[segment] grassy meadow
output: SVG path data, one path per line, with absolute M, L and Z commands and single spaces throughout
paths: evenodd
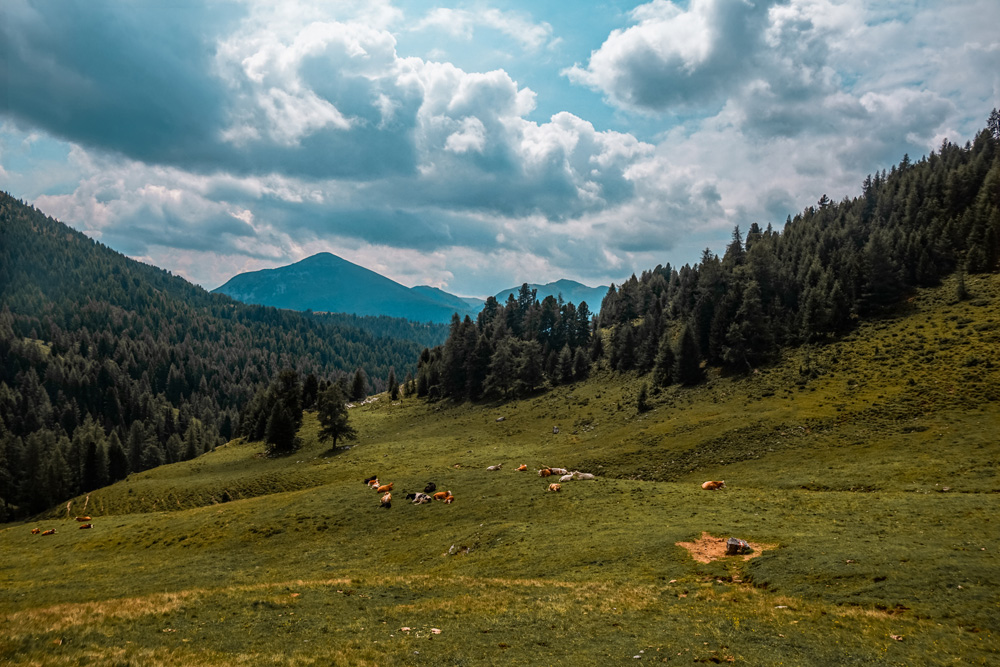
M 638 413 L 635 401 L 644 378 L 597 372 L 591 380 L 512 403 L 451 404 L 381 399 L 350 411 L 360 439 L 337 452 L 318 442 L 315 416 L 307 413 L 296 455 L 265 459 L 262 444 L 236 441 L 194 460 L 135 475 L 28 522 L 0 528 L 0 663 L 16 665 L 609 665 L 647 662 L 767 665 L 989 665 L 1000 661 L 1000 275 L 967 277 L 971 299 L 957 302 L 954 282 L 915 294 L 897 313 L 836 341 L 790 351 L 781 362 L 746 376 L 718 377 L 695 389 L 673 387 L 650 394 L 650 411 Z M 705 533 L 769 545 L 748 560 L 733 557 L 700 564 L 681 545 Z M 570 481 L 556 494 L 535 472 L 545 465 L 596 473 L 593 481 Z M 404 497 L 431 481 L 455 494 L 454 504 L 411 505 Z M 383 509 L 361 480 L 375 474 L 394 485 L 392 508 Z M 73 515 L 92 515 L 94 529 L 78 531 Z M 723 491 L 703 492 L 700 483 L 725 479 Z M 34 527 L 58 531 L 48 537 L 30 534 Z

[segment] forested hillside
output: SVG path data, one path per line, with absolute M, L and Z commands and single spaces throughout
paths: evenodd
M 889 171 L 867 177 L 860 196 L 837 203 L 826 197 L 788 221 L 781 231 L 752 224 L 744 237 L 738 227 L 722 258 L 706 249 L 699 264 L 677 268 L 658 266 L 608 292 L 601 310 L 600 327 L 612 329 L 606 360 L 613 369 L 651 371 L 657 384 L 693 384 L 701 380 L 701 362 L 746 372 L 775 358 L 781 347 L 827 338 L 850 329 L 858 318 L 877 316 L 904 299 L 914 287 L 933 286 L 951 272 L 978 273 L 995 270 L 1000 256 L 1000 128 L 990 127 L 963 147 L 944 141 L 939 150 L 913 164 L 907 156 Z
M 382 390 L 392 368 L 402 375 L 414 368 L 420 348 L 444 337 L 433 328 L 385 319 L 317 316 L 239 304 L 222 295 L 214 295 L 160 269 L 132 261 L 5 194 L 0 194 L 0 515 L 2 519 L 42 510 L 58 501 L 120 479 L 130 472 L 196 456 L 236 433 L 239 411 L 259 389 L 285 368 L 331 380 L 362 367 L 374 389 Z M 389 332 L 406 340 L 375 336 L 374 332 Z
M 996 270 L 1000 252 L 1000 116 L 995 110 L 986 129 L 964 147 L 945 141 L 937 151 L 915 163 L 907 156 L 889 171 L 868 176 L 858 197 L 833 203 L 826 195 L 778 229 L 753 223 L 744 236 L 738 226 L 722 258 L 706 249 L 699 263 L 678 268 L 658 266 L 607 290 L 592 338 L 587 326 L 589 310 L 547 299 L 539 303 L 526 286 L 504 306 L 489 301 L 477 322 L 454 322 L 446 345 L 422 353 L 418 383 L 419 394 L 459 399 L 526 394 L 541 387 L 575 381 L 588 375 L 590 359 L 617 371 L 651 372 L 654 385 L 697 384 L 703 380 L 706 364 L 746 373 L 775 359 L 783 347 L 821 340 L 849 331 L 860 318 L 880 316 L 900 302 L 915 287 L 938 285 L 943 277 L 957 271 L 964 275 Z

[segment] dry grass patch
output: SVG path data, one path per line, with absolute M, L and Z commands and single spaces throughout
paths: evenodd
M 155 594 L 149 596 L 73 604 L 62 604 L 44 608 L 20 611 L 1 618 L 7 635 L 20 635 L 31 632 L 56 632 L 83 625 L 100 625 L 108 621 L 132 620 L 149 615 L 169 613 L 178 609 L 184 603 L 195 599 L 204 591 L 183 591 L 171 593 Z
M 745 561 L 762 555 L 763 551 L 776 549 L 778 545 L 752 542 L 748 541 L 751 551 L 750 553 L 737 556 L 727 556 L 726 552 L 727 548 L 726 543 L 728 538 L 722 537 L 714 537 L 707 532 L 703 532 L 700 539 L 692 542 L 677 542 L 676 545 L 686 549 L 695 561 L 706 563 L 725 558 L 739 558 Z

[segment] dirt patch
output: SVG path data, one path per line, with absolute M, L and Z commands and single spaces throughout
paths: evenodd
M 740 558 L 747 560 L 762 555 L 763 551 L 777 548 L 777 545 L 752 542 L 748 541 L 751 550 L 750 553 L 737 556 L 726 556 L 726 544 L 728 537 L 714 537 L 707 532 L 703 532 L 700 539 L 692 542 L 679 542 L 675 544 L 689 551 L 693 559 L 699 562 L 706 563 L 723 558 Z

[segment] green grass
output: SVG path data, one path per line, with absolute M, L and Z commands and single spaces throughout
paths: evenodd
M 63 506 L 31 523 L 6 526 L 0 535 L 0 660 L 15 664 L 609 665 L 642 662 L 775 664 L 995 664 L 1000 658 L 996 601 L 1000 598 L 1000 448 L 995 437 L 1000 423 L 1000 276 L 969 276 L 970 301 L 953 302 L 954 284 L 918 293 L 895 318 L 864 324 L 845 340 L 792 351 L 778 364 L 747 377 L 715 377 L 695 390 L 672 388 L 650 395 L 651 411 L 639 414 L 634 403 L 643 379 L 600 372 L 590 381 L 514 403 L 452 405 L 380 401 L 350 412 L 361 439 L 337 453 L 318 443 L 315 418 L 307 414 L 300 452 L 282 459 L 264 459 L 262 444 L 234 442 L 194 461 L 158 468 L 74 501 L 69 513 L 93 515 L 94 529 L 79 532 Z M 704 531 L 778 546 L 752 559 L 698 564 L 676 542 L 694 540 Z M 557 495 L 535 471 L 546 464 L 595 472 L 599 479 L 566 483 Z M 412 506 L 403 497 L 431 480 L 456 494 L 454 505 Z M 385 511 L 360 481 L 373 473 L 395 484 L 393 508 Z M 701 491 L 706 479 L 726 479 L 722 492 Z M 51 536 L 30 535 L 34 526 L 59 530 Z

